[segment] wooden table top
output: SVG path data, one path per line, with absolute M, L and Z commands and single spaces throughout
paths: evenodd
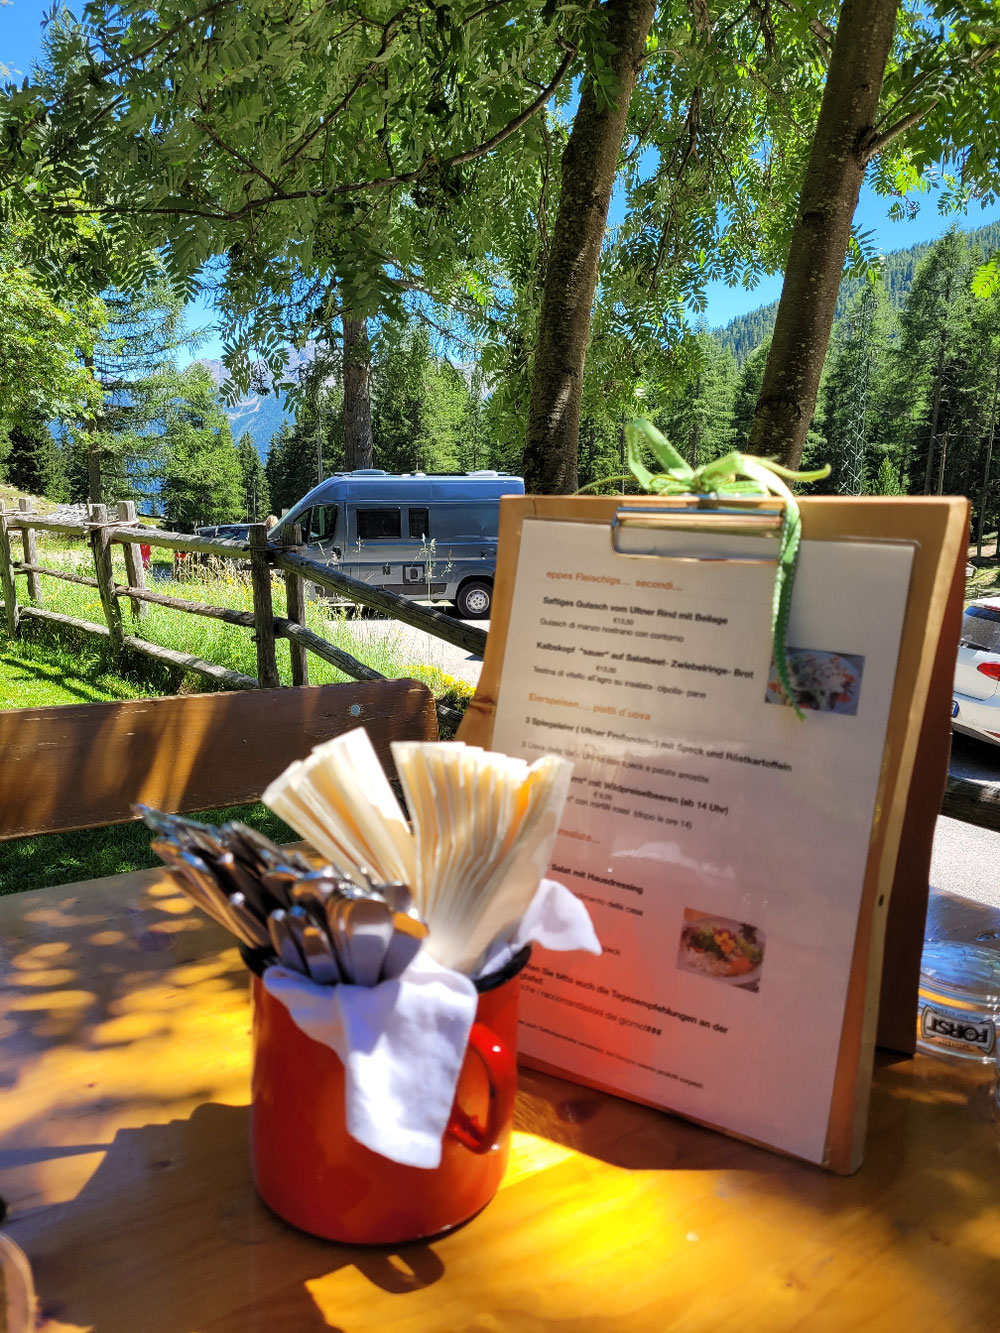
M 865 1166 L 852 1179 L 833 1176 L 639 1106 L 527 1070 L 523 1071 L 511 1168 L 498 1196 L 476 1219 L 447 1237 L 388 1250 L 349 1248 L 308 1238 L 280 1222 L 254 1196 L 248 1161 L 248 1011 L 246 975 L 226 937 L 154 871 L 0 899 L 0 1191 L 11 1209 L 5 1228 L 31 1259 L 44 1315 L 41 1329 L 109 1333 L 370 1333 L 574 1333 L 655 1333 L 710 1330 L 970 1330 L 997 1327 L 1000 1266 L 1000 1124 L 991 1116 L 989 1075 L 929 1059 L 878 1058 Z M 938 931 L 968 939 L 1000 925 L 1000 912 L 941 897 L 934 903 Z

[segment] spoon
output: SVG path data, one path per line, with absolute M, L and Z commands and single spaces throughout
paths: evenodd
M 393 936 L 392 914 L 384 903 L 371 899 L 360 898 L 345 901 L 338 914 L 338 946 L 343 936 L 350 961 L 350 969 L 355 984 L 369 987 L 377 984 L 388 948 Z
M 425 923 L 402 912 L 396 911 L 392 917 L 393 932 L 382 963 L 380 979 L 385 980 L 395 979 L 403 973 L 417 955 L 428 933 L 428 928 Z

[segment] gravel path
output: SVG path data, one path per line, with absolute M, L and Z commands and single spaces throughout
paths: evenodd
M 930 881 L 941 890 L 962 895 L 1000 907 L 1000 833 L 942 816 L 937 820 Z M 950 770 L 954 776 L 981 782 L 1000 782 L 1000 747 L 954 734 Z
M 437 667 L 448 675 L 473 685 L 477 684 L 483 660 L 424 632 L 400 622 L 376 619 L 357 618 L 350 621 L 351 632 L 362 640 L 388 642 L 399 656 L 408 661 Z M 463 623 L 488 631 L 490 621 L 476 620 Z

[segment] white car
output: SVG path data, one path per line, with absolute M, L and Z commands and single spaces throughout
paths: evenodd
M 978 599 L 966 607 L 963 617 L 954 682 L 952 713 L 952 730 L 1000 745 L 1000 597 Z

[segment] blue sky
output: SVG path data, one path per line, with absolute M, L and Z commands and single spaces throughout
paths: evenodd
M 974 228 L 1000 219 L 1000 203 L 984 210 L 976 204 L 967 215 L 939 215 L 933 192 L 921 197 L 920 211 L 913 220 L 896 222 L 887 217 L 891 201 L 877 198 L 867 186 L 862 192 L 855 220 L 860 229 L 873 232 L 874 246 L 885 253 L 939 237 L 955 220 L 964 228 Z M 0 63 L 23 75 L 29 72 L 32 61 L 40 51 L 42 15 L 52 4 L 52 0 L 0 0 Z M 722 281 L 709 284 L 707 318 L 710 326 L 723 325 L 736 316 L 776 299 L 780 295 L 781 277 L 764 277 L 753 291 L 728 287 Z M 221 355 L 221 343 L 214 337 L 200 345 L 197 356 L 214 357 Z M 211 321 L 211 313 L 196 305 L 191 308 L 190 319 L 193 326 L 202 327 Z

